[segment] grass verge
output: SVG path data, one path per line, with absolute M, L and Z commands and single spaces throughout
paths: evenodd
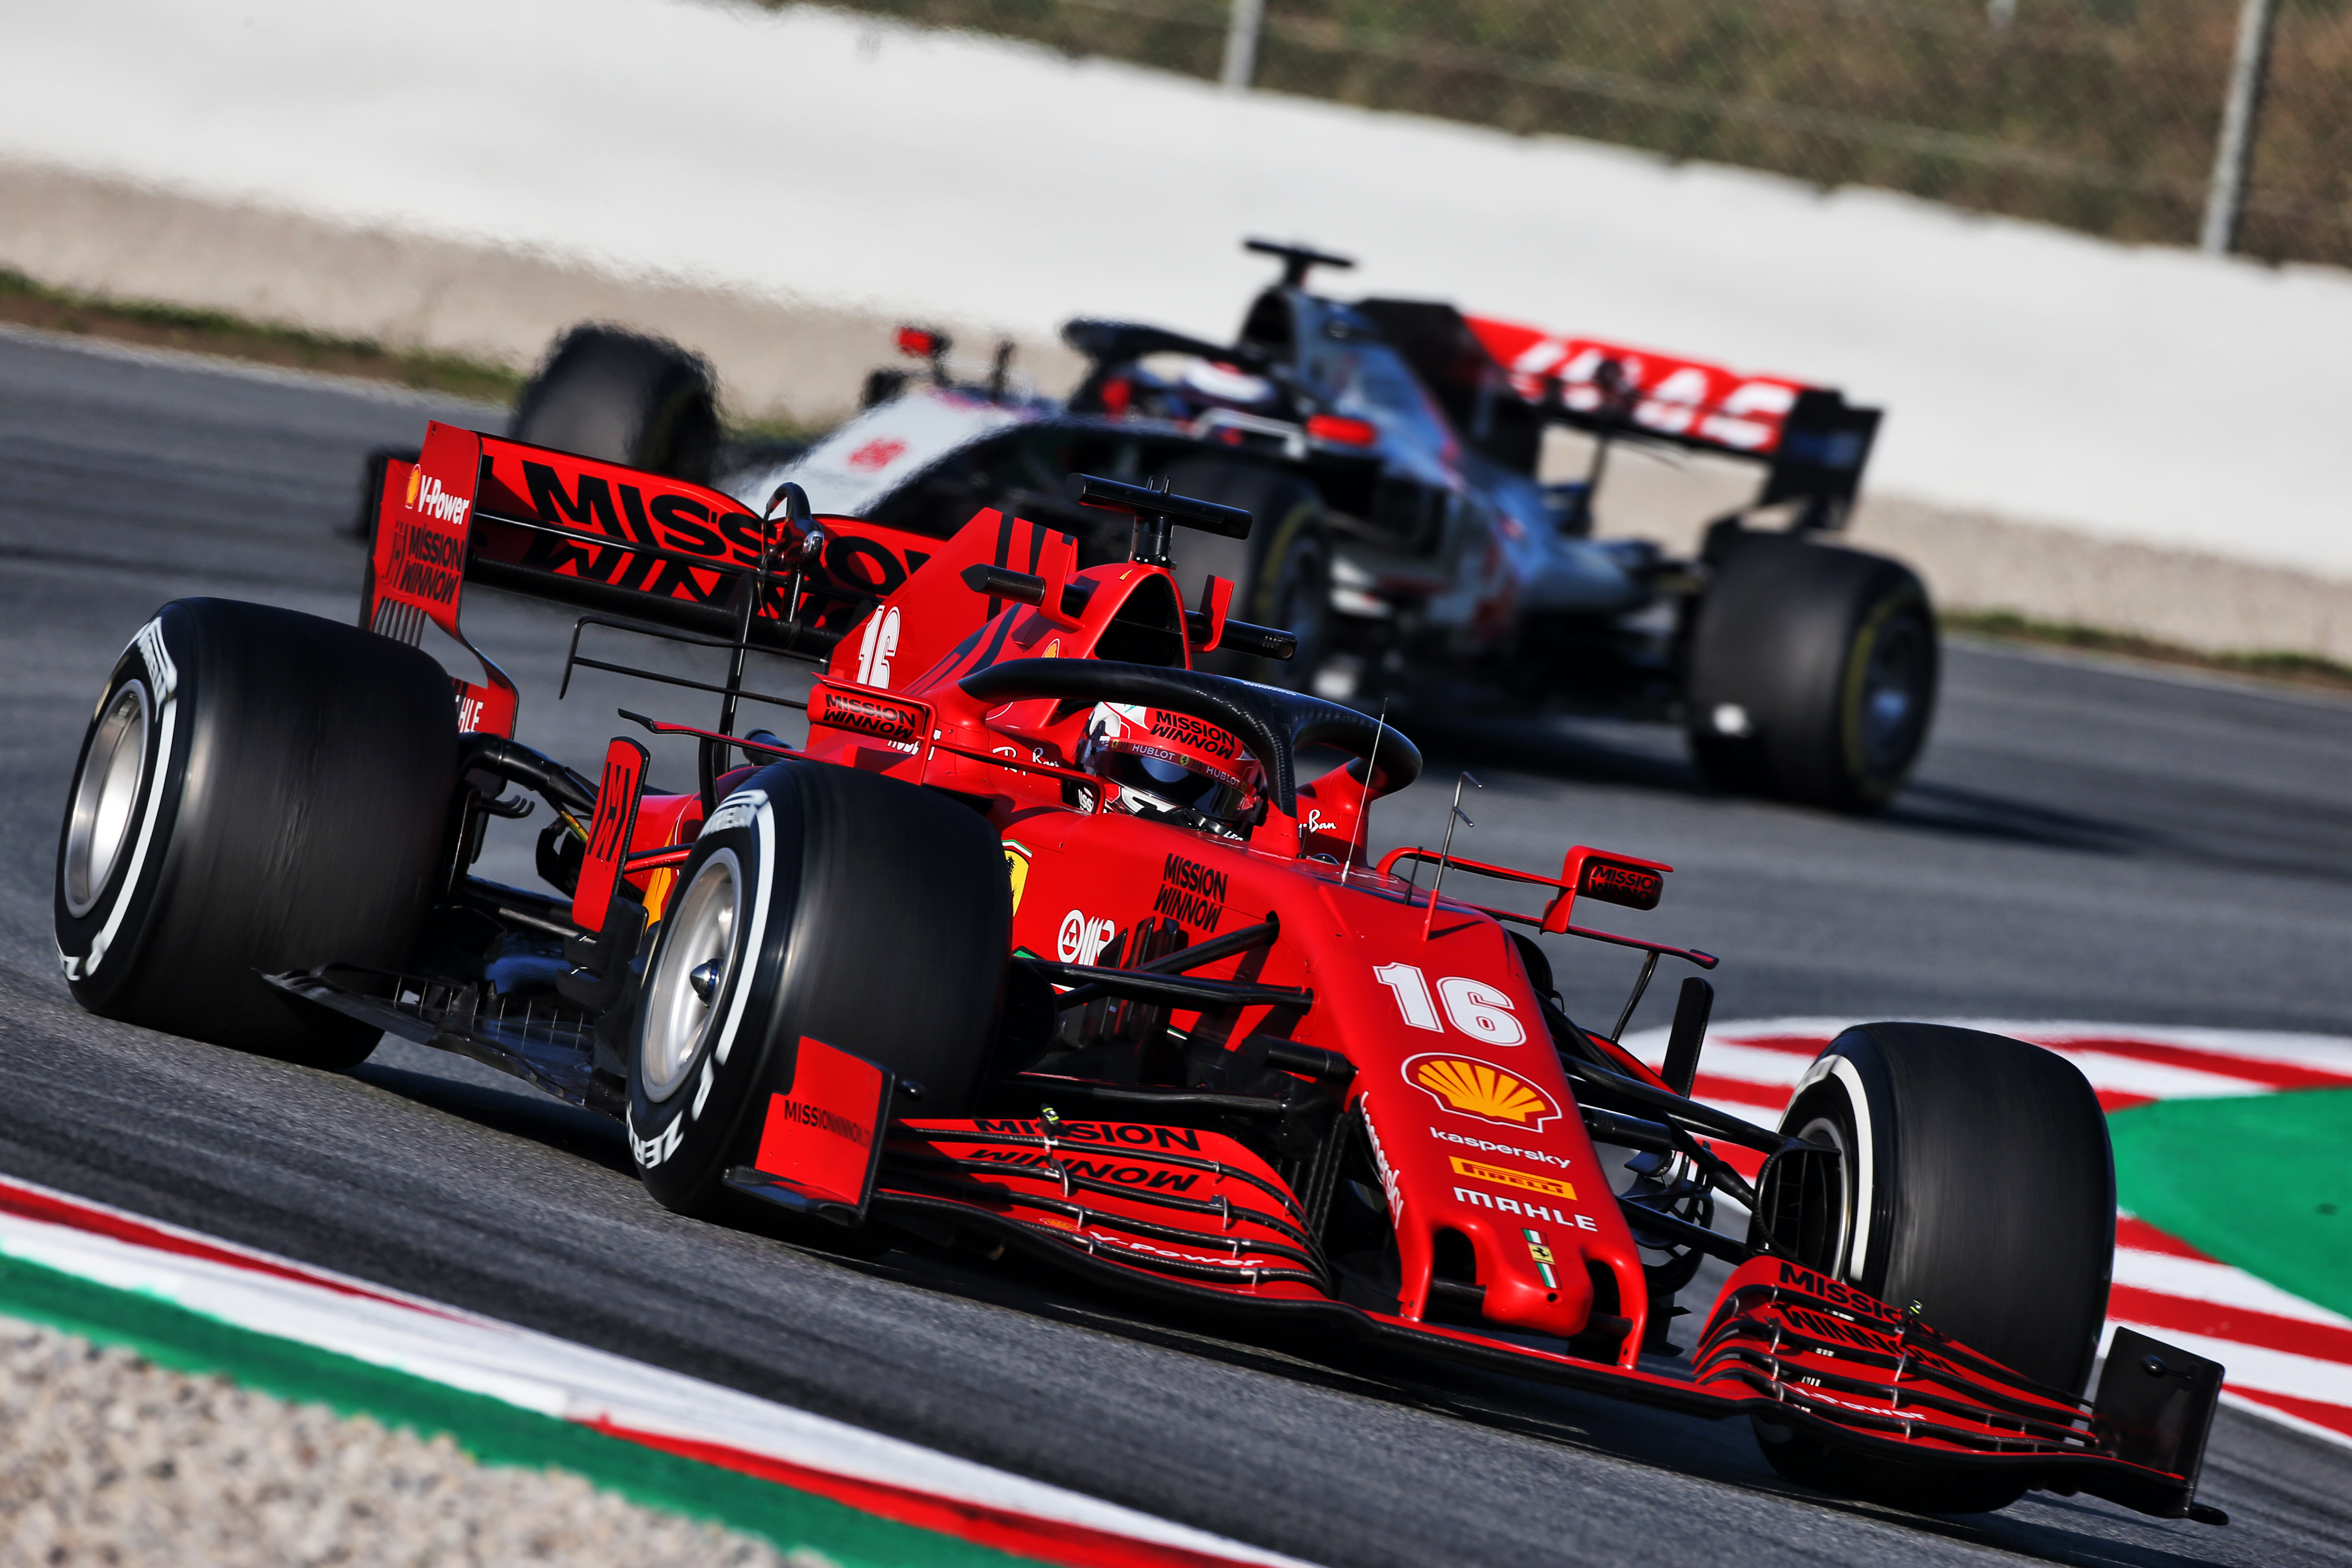
M 2286 652 L 2205 652 L 2150 638 L 2078 625 L 2040 621 L 2012 613 L 1945 610 L 1939 613 L 1943 628 L 1990 638 L 2107 654 L 2180 667 L 2251 677 L 2352 696 L 2352 666 L 2312 655 Z
M 390 350 L 372 341 L 328 336 L 296 328 L 246 320 L 227 313 L 150 301 L 107 300 L 51 288 L 12 269 L 0 268 L 0 321 L 142 345 L 208 353 L 276 366 L 368 379 L 493 403 L 511 404 L 525 376 L 506 367 L 456 356 Z

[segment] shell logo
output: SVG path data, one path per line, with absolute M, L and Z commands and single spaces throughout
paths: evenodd
M 415 509 L 423 478 L 422 468 L 419 466 L 412 468 L 405 495 L 405 504 L 411 510 Z
M 1454 1112 L 1528 1131 L 1538 1130 L 1561 1113 L 1549 1094 L 1509 1073 L 1484 1062 L 1445 1054 L 1425 1054 L 1410 1058 L 1403 1067 L 1404 1078 Z

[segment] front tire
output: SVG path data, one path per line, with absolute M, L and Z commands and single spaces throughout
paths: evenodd
M 1937 693 L 1938 652 L 1935 616 L 1924 586 L 1910 570 L 1891 560 L 1795 536 L 1731 531 L 1710 542 L 1714 583 L 1693 610 L 1685 683 L 1686 728 L 1694 763 L 1717 787 L 1855 813 L 1878 810 L 1902 787 L 1926 742 Z
M 647 963 L 629 1053 L 628 1127 L 633 1155 L 646 1189 L 667 1208 L 701 1211 L 720 1190 L 728 1168 L 751 1163 L 772 1094 L 788 1092 L 803 1037 L 881 1064 L 901 1079 L 899 1111 L 943 1118 L 963 1114 L 979 1090 L 1007 959 L 1011 908 L 1001 839 L 982 816 L 940 794 L 849 768 L 790 761 L 760 770 L 719 805 L 701 831 Z
M 720 440 L 715 375 L 707 361 L 673 342 L 603 325 L 582 323 L 558 339 L 520 396 L 509 430 L 513 439 L 704 485 L 712 479 Z
M 1937 1025 L 1879 1023 L 1846 1030 L 1803 1076 L 1780 1124 L 1783 1132 L 1841 1150 L 1841 1161 L 1778 1165 L 1761 1194 L 1763 1221 L 1801 1262 L 1903 1309 L 1916 1307 L 1927 1323 L 2032 1380 L 2076 1394 L 2086 1385 L 2105 1313 L 2115 1237 L 2115 1177 L 2105 1115 L 2083 1074 L 2057 1054 L 2007 1037 Z M 1961 1469 L 1853 1453 L 1759 1419 L 1759 1445 L 1776 1470 L 1800 1483 L 1928 1513 L 1987 1512 L 2015 1501 L 2022 1487 Z
M 167 604 L 119 658 L 86 736 L 61 832 L 55 889 L 55 936 L 70 988 L 79 1004 L 100 1016 L 331 1068 L 355 1065 L 372 1050 L 380 1033 L 271 988 L 260 975 L 333 963 L 398 972 L 444 874 L 457 767 L 455 713 L 446 674 L 425 654 L 366 632 L 280 608 L 199 598 Z
M 1213 653 L 1196 661 L 1199 668 L 1296 690 L 1308 689 L 1329 648 L 1332 552 L 1319 490 L 1297 476 L 1255 464 L 1197 458 L 1174 463 L 1166 474 L 1172 492 L 1251 511 L 1254 528 L 1245 542 L 1186 531 L 1178 537 L 1179 579 L 1188 605 L 1197 602 L 1201 583 L 1213 573 L 1236 584 L 1229 613 L 1241 621 L 1292 632 L 1298 639 L 1297 652 L 1287 662 Z

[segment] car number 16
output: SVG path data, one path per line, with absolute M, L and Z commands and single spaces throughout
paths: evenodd
M 1436 1001 L 1442 1000 L 1445 1016 L 1457 1030 L 1488 1046 L 1509 1047 L 1524 1042 L 1526 1032 L 1508 996 L 1488 984 L 1467 976 L 1444 977 L 1436 982 L 1434 1001 L 1429 983 L 1419 967 L 1403 963 L 1391 963 L 1374 967 L 1372 976 L 1391 991 L 1405 1023 L 1412 1027 L 1443 1033 Z

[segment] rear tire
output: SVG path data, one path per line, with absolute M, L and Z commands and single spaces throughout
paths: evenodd
M 1926 742 L 1937 692 L 1938 654 L 1936 622 L 1925 588 L 1910 570 L 1891 560 L 1795 536 L 1730 531 L 1709 542 L 1715 580 L 1694 611 L 1685 681 L 1686 726 L 1694 763 L 1717 787 L 1851 812 L 1876 811 L 1901 788 Z
M 332 963 L 398 972 L 445 873 L 458 763 L 449 679 L 426 654 L 379 637 L 290 610 L 201 598 L 168 603 L 118 660 L 83 745 L 61 835 L 54 899 L 57 939 L 73 995 L 94 1014 L 330 1068 L 355 1065 L 373 1050 L 380 1032 L 275 990 L 259 976 Z
M 584 324 L 572 327 L 555 342 L 519 398 L 509 432 L 513 439 L 700 484 L 710 482 L 719 450 L 720 433 L 714 374 L 707 361 L 672 342 L 604 325 Z
M 1295 690 L 1308 689 L 1329 647 L 1331 548 L 1324 519 L 1324 500 L 1314 486 L 1292 474 L 1262 466 L 1196 458 L 1173 464 L 1166 473 L 1172 492 L 1249 510 L 1254 520 L 1249 539 L 1241 541 L 1180 530 L 1173 549 L 1187 605 L 1197 604 L 1201 583 L 1212 574 L 1236 584 L 1229 614 L 1244 622 L 1293 632 L 1298 638 L 1297 653 L 1287 662 L 1213 653 L 1195 660 L 1198 668 Z
M 846 767 L 788 761 L 753 773 L 712 814 L 684 868 L 646 972 L 629 1055 L 629 1140 L 643 1184 L 667 1207 L 691 1214 L 710 1204 L 730 1167 L 751 1163 L 771 1095 L 790 1091 L 800 1039 L 809 1037 L 885 1066 L 901 1078 L 900 1112 L 941 1117 L 962 1115 L 980 1089 L 1008 956 L 1011 901 L 1001 838 L 980 816 L 940 794 Z
M 2104 1322 L 2113 1258 L 2116 1183 L 2105 1115 L 2083 1074 L 2062 1057 L 2023 1042 L 1971 1030 L 1918 1024 L 1874 1024 L 1845 1030 L 1808 1069 L 1780 1122 L 1781 1131 L 1845 1151 L 1835 1180 L 1783 1179 L 1779 1166 L 1760 1196 L 1774 1233 L 1806 1265 L 1906 1310 L 1916 1301 L 1927 1323 L 2030 1378 L 2076 1394 L 2085 1387 Z M 1802 1484 L 1927 1513 L 1987 1512 L 2015 1501 L 2022 1486 L 1958 1468 L 1858 1455 L 1759 1418 L 1756 1425 L 1765 1458 L 1783 1475 Z

